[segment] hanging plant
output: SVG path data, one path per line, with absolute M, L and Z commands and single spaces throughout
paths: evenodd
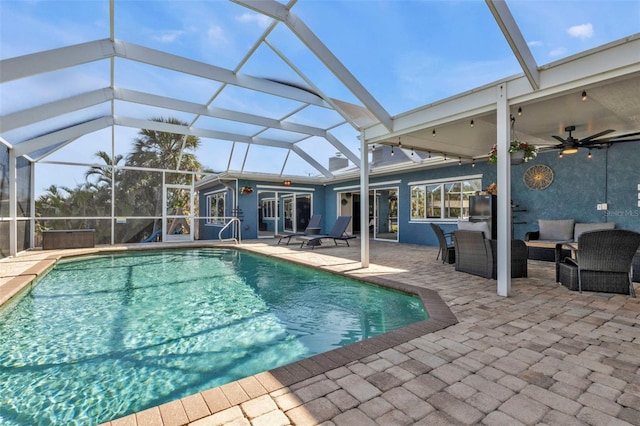
M 515 140 L 510 143 L 509 148 L 509 153 L 523 152 L 523 157 L 522 161 L 526 163 L 537 156 L 537 152 L 538 150 L 536 146 L 528 143 Z M 493 147 L 489 154 L 488 162 L 494 164 L 497 162 L 497 146 L 493 144 Z

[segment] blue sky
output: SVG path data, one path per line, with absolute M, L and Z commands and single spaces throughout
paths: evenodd
M 299 0 L 291 11 L 303 20 L 390 114 L 396 115 L 521 72 L 518 64 L 484 1 L 350 0 Z M 215 1 L 115 1 L 115 38 L 234 70 L 271 21 L 231 2 Z M 520 0 L 507 2 L 538 64 L 543 65 L 624 37 L 640 32 L 640 0 L 559 1 Z M 0 55 L 2 59 L 109 37 L 109 1 L 14 1 L 0 0 Z M 0 88 L 0 115 L 109 85 L 108 60 L 73 69 L 3 84 Z M 215 92 L 217 85 L 199 78 L 190 78 L 167 71 L 150 71 L 146 65 L 117 60 L 116 86 L 203 103 Z M 284 26 L 279 25 L 268 39 L 329 96 L 357 103 L 355 99 Z M 262 46 L 239 71 L 246 74 L 301 82 L 300 78 L 267 47 Z M 253 100 L 239 89 L 220 100 L 220 106 L 259 113 L 278 114 L 290 107 L 285 103 L 264 107 L 257 94 Z M 83 162 L 91 162 L 96 146 L 109 148 L 110 131 L 108 136 L 95 135 L 96 145 L 62 150 L 57 156 L 66 158 L 74 151 Z M 209 167 L 220 168 L 231 148 L 221 146 L 217 152 L 208 152 Z M 122 104 L 118 112 L 146 117 L 157 111 L 131 108 Z M 358 149 L 350 129 L 336 129 L 348 142 L 351 149 Z M 129 141 L 136 133 L 127 129 L 121 131 L 123 140 Z M 107 106 L 85 113 L 89 115 L 108 114 Z M 327 119 L 323 117 L 298 116 L 300 122 Z M 18 139 L 24 136 L 18 131 L 1 135 Z M 308 151 L 316 149 L 309 141 Z M 320 157 L 327 154 L 318 148 Z

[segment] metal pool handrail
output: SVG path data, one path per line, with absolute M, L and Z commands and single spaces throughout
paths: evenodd
M 221 229 L 219 232 L 218 237 L 221 242 L 229 241 L 233 241 L 237 244 L 241 243 L 241 223 L 240 219 L 236 217 L 232 217 L 227 224 L 223 227 Z M 222 233 L 235 222 L 238 222 L 237 233 L 238 238 L 222 238 Z

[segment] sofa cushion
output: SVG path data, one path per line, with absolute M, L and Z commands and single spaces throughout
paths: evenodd
M 604 223 L 576 223 L 574 231 L 574 241 L 577 242 L 579 237 L 582 233 L 591 231 L 600 230 L 604 230 L 615 229 L 615 223 L 609 222 Z
M 573 219 L 561 220 L 545 220 L 539 219 L 539 240 L 559 241 L 573 241 L 574 226 L 575 222 Z
M 465 221 L 459 220 L 458 223 L 458 229 L 461 230 L 476 231 L 480 231 L 484 233 L 484 239 L 491 239 L 491 234 L 488 222 L 484 221 L 476 222 Z

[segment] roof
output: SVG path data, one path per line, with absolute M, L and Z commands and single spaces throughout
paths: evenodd
M 351 170 L 360 166 L 360 133 L 371 144 L 401 145 L 408 164 L 428 165 L 432 158 L 410 155 L 413 149 L 447 156 L 452 161 L 484 158 L 496 139 L 496 104 L 498 87 L 504 87 L 515 119 L 516 136 L 545 147 L 555 142 L 551 135 L 565 135 L 564 127 L 575 124 L 577 138 L 610 128 L 618 134 L 640 130 L 640 79 L 639 2 L 558 2 L 539 5 L 535 2 L 319 2 L 302 0 L 289 2 L 238 0 L 231 2 L 132 2 L 105 0 L 94 2 L 1 2 L 0 137 L 18 153 L 39 162 L 95 163 L 96 151 L 124 153 L 140 128 L 198 136 L 203 142 L 198 152 L 201 162 L 214 172 L 238 175 L 298 176 L 327 181 L 350 175 L 329 170 L 328 159 L 338 153 L 349 160 Z M 573 31 L 581 41 L 550 62 L 535 46 L 553 41 L 550 31 Z M 174 117 L 184 122 L 185 126 L 151 121 L 155 117 Z M 446 52 L 456 52 L 456 57 L 440 64 Z M 589 102 L 581 102 L 581 92 L 587 91 Z M 604 39 L 599 29 L 608 28 Z

